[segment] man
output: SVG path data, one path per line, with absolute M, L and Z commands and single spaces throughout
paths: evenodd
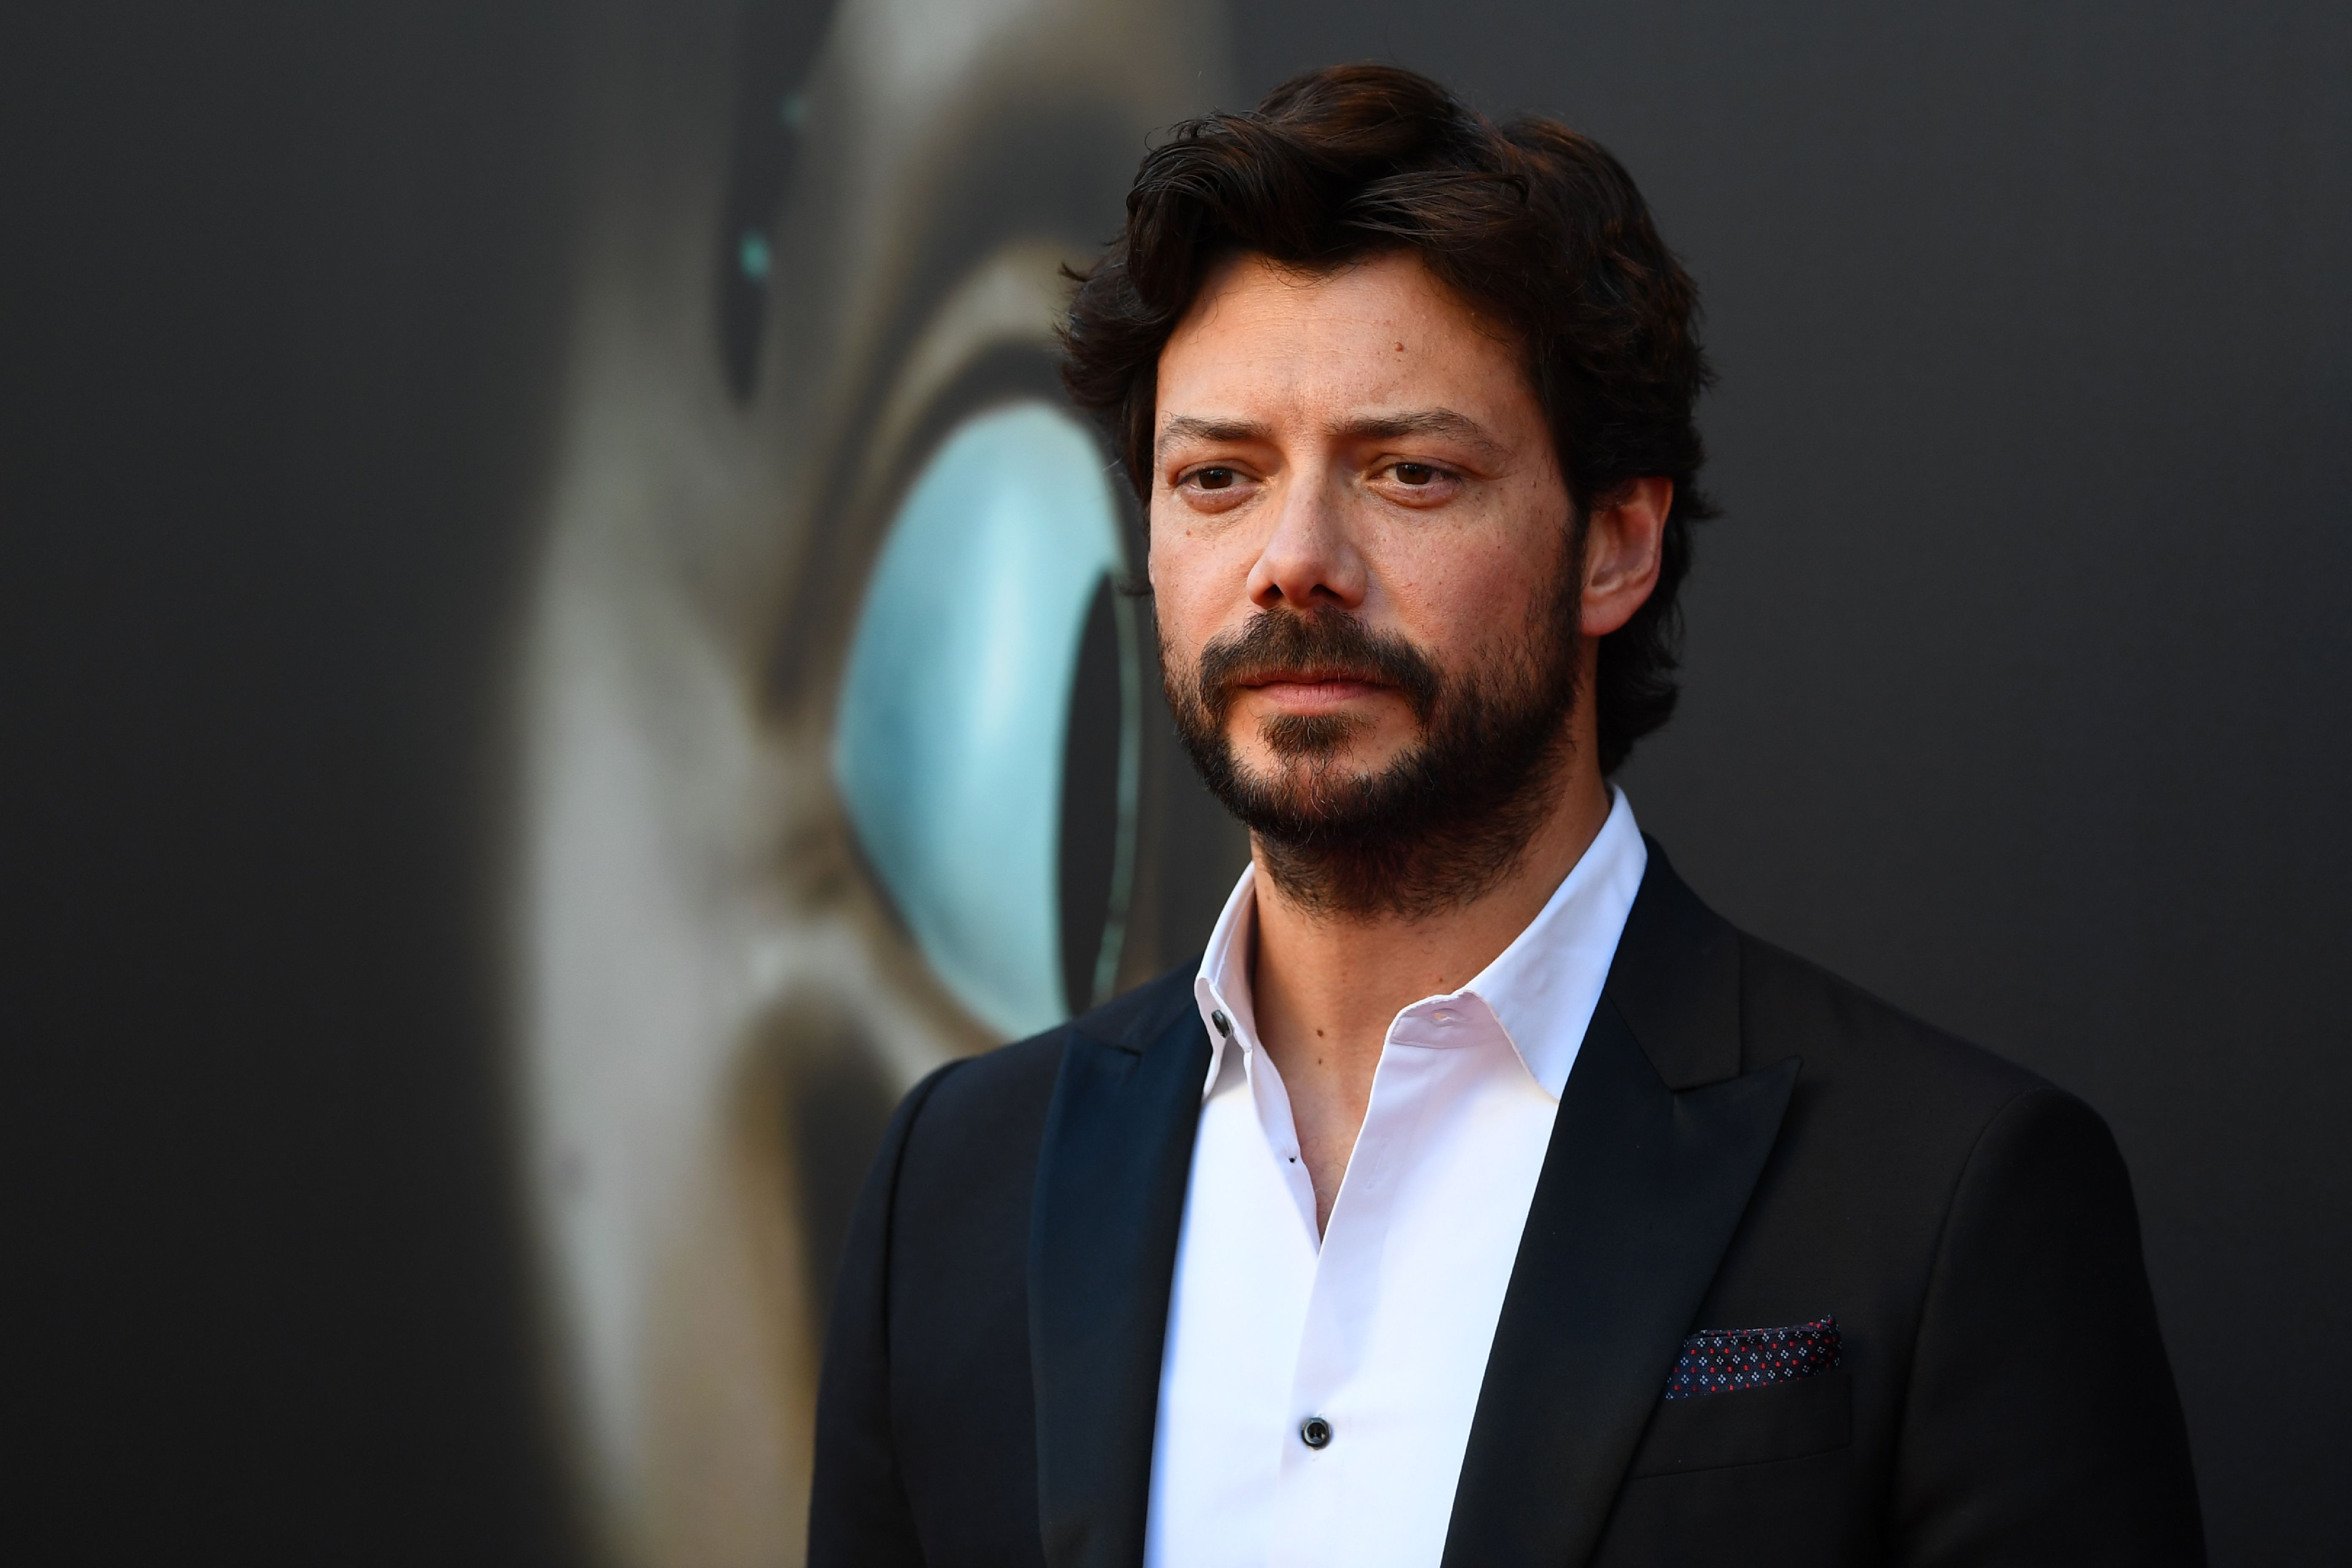
M 1674 602 L 1698 517 L 1695 295 L 1623 172 L 1597 146 L 1541 120 L 1495 129 L 1412 74 L 1355 68 L 1294 80 L 1251 114 L 1197 121 L 1145 162 L 1122 236 L 1076 291 L 1068 334 L 1068 384 L 1104 419 L 1150 516 L 1150 570 L 1172 710 L 1203 775 L 1253 833 L 1253 856 L 1200 963 L 1049 1034 L 941 1071 L 911 1093 L 888 1133 L 847 1246 L 823 1381 L 811 1542 L 815 1564 L 1086 1564 L 2195 1563 L 2203 1552 L 2186 1439 L 2142 1267 L 2128 1180 L 2106 1130 L 2081 1102 L 1728 927 L 1680 882 L 1607 777 L 1672 706 Z

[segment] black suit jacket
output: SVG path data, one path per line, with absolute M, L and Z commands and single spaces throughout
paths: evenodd
M 1494 1340 L 1453 1508 L 1444 1568 L 1675 1563 L 1986 1565 L 2201 1563 L 2203 1546 L 2185 1432 L 2145 1276 L 2128 1176 L 2104 1123 L 2077 1100 L 1734 929 L 1698 902 L 1652 844 L 1648 869 L 1561 1103 Z M 1061 1028 L 932 1074 L 900 1106 L 863 1194 L 845 1250 L 822 1377 L 811 1535 L 814 1568 L 1030 1564 L 1132 1568 L 1141 1558 L 1152 1434 L 1178 1230 L 1210 1048 L 1183 970 Z M 1842 1368 L 1757 1389 L 1663 1401 L 1682 1341 L 1696 1329 L 1793 1325 L 1833 1314 L 1843 1335 Z

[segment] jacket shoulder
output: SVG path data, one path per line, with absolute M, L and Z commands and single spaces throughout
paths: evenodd
M 908 1094 L 911 1102 L 920 1096 L 914 1134 L 929 1137 L 944 1126 L 971 1121 L 990 1122 L 1018 1112 L 1034 1101 L 1041 1112 L 1056 1074 L 1066 1030 L 1066 1026 L 946 1064 Z
M 1049 1108 L 1066 1048 L 1074 1034 L 1112 1044 L 1142 1046 L 1192 1003 L 1191 981 L 1195 965 L 1170 970 L 1081 1016 L 1035 1035 L 944 1066 L 909 1092 L 909 1142 L 1000 1144 L 1003 1137 L 1025 1137 L 1032 1147 Z
M 1895 1097 L 1916 1112 L 1981 1128 L 2019 1096 L 2053 1087 L 2031 1071 L 1918 1018 L 1822 966 L 1747 933 L 1740 932 L 1742 1066 L 1746 1071 L 1792 1057 L 1803 1058 L 1805 1078 L 1839 1079 Z

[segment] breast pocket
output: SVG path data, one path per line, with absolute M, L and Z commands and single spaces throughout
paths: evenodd
M 1669 1475 L 1800 1458 L 1844 1447 L 1852 1439 L 1852 1400 L 1849 1376 L 1843 1371 L 1828 1371 L 1758 1388 L 1661 1402 L 1633 1458 L 1627 1479 Z

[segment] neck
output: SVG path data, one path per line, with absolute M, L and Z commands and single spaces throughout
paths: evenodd
M 1389 1026 L 1400 1010 L 1423 998 L 1458 990 L 1496 959 L 1538 915 L 1597 836 L 1611 809 L 1610 795 L 1587 746 L 1579 746 L 1549 808 L 1535 819 L 1522 851 L 1499 879 L 1461 904 L 1422 914 L 1334 912 L 1304 905 L 1284 893 L 1268 872 L 1265 849 L 1255 845 L 1255 942 L 1252 960 L 1252 1005 L 1260 1041 L 1283 1079 L 1318 1199 L 1318 1219 L 1326 1222 L 1363 1118 Z

